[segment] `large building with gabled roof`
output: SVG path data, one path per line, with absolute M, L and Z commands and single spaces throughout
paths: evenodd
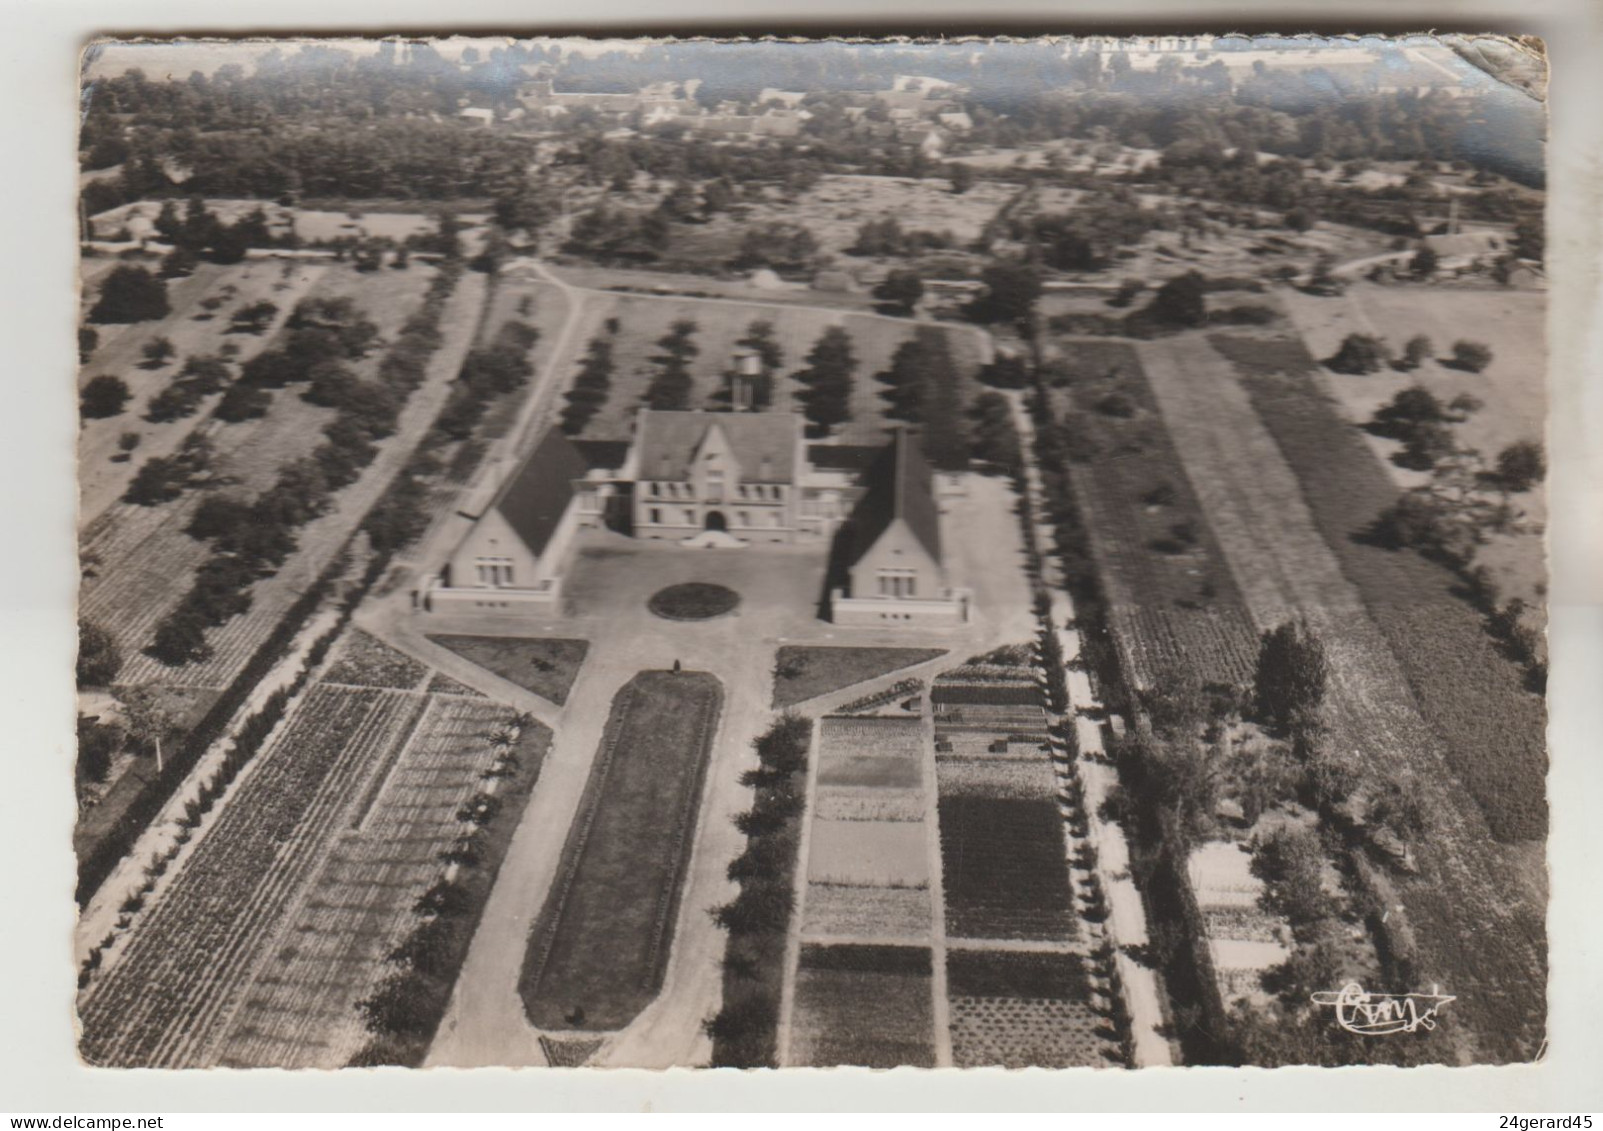
M 801 498 L 810 469 L 800 415 L 782 412 L 721 413 L 644 410 L 638 416 L 635 440 L 619 478 L 633 483 L 633 533 L 639 538 L 683 540 L 702 532 L 726 533 L 742 541 L 789 542 L 808 532 L 801 520 Z
M 945 585 L 938 508 L 935 497 L 933 472 L 906 430 L 897 428 L 890 443 L 875 460 L 865 476 L 867 489 L 852 513 L 847 530 L 850 546 L 848 554 L 849 596 L 906 597 L 934 596 Z
M 601 510 L 594 485 L 588 483 L 592 466 L 560 430 L 550 430 L 488 499 L 461 512 L 475 521 L 446 563 L 437 584 L 429 590 L 430 603 L 452 607 L 509 608 L 514 603 L 553 604 L 559 597 L 562 567 L 576 531 L 585 526 L 600 526 Z
M 865 489 L 844 528 L 844 584 L 831 593 L 831 619 L 840 624 L 951 623 L 968 620 L 969 596 L 949 587 L 943 551 L 935 476 L 912 434 L 900 427 L 864 473 Z
M 738 547 L 757 543 L 826 542 L 839 533 L 847 575 L 835 597 L 833 617 L 840 623 L 948 622 L 967 618 L 967 603 L 947 587 L 933 474 L 912 434 L 899 428 L 883 449 L 806 444 L 803 418 L 795 413 L 640 410 L 629 442 L 573 442 L 556 429 L 545 434 L 527 458 L 458 513 L 473 523 L 419 601 L 426 611 L 505 611 L 549 615 L 559 607 L 563 574 L 578 531 L 606 526 L 639 538 L 704 547 Z

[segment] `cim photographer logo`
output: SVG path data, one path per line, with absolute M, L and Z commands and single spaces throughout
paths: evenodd
M 1429 1031 L 1436 1029 L 1437 1011 L 1457 998 L 1435 992 L 1439 987 L 1433 985 L 1431 993 L 1376 993 L 1365 991 L 1357 982 L 1350 982 L 1339 991 L 1312 993 L 1311 1000 L 1317 1005 L 1334 1007 L 1337 1024 L 1348 1032 L 1368 1036 L 1389 1035 L 1397 1033 L 1412 1033 L 1422 1029 Z

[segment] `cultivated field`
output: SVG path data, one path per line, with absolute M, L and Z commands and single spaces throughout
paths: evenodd
M 297 891 L 322 864 L 340 824 L 338 815 L 383 752 L 406 739 L 423 706 L 422 700 L 399 692 L 314 688 L 287 721 L 278 737 L 225 800 L 216 817 L 123 945 L 115 960 L 80 998 L 81 1051 L 89 1062 L 110 1066 L 172 1067 L 207 1061 L 258 960 L 264 955 Z
M 1452 428 L 1460 445 L 1479 451 L 1489 462 L 1511 442 L 1544 438 L 1546 410 L 1546 292 L 1487 288 L 1392 286 L 1356 283 L 1342 297 L 1320 298 L 1285 289 L 1277 295 L 1315 360 L 1332 356 L 1347 333 L 1378 334 L 1397 353 L 1410 338 L 1421 333 L 1430 338 L 1437 355 L 1406 374 L 1387 368 L 1362 378 L 1318 370 L 1324 390 L 1336 399 L 1347 419 L 1362 424 L 1403 388 L 1421 384 L 1445 404 L 1464 393 L 1479 399 L 1486 407 Z M 1488 566 L 1505 597 L 1519 596 L 1532 606 L 1544 605 L 1546 570 L 1541 530 L 1547 516 L 1543 491 L 1537 490 L 1514 497 L 1515 504 L 1536 526 L 1530 534 L 1494 534 L 1476 558 Z M 1489 345 L 1494 361 L 1479 374 L 1449 367 L 1437 359 L 1449 357 L 1453 342 L 1463 338 Z M 1426 474 L 1403 469 L 1389 462 L 1398 442 L 1364 433 L 1363 438 L 1383 461 L 1383 467 L 1400 486 L 1409 487 L 1426 481 Z
M 446 306 L 442 324 L 445 342 L 430 360 L 425 385 L 415 392 L 401 412 L 395 435 L 377 443 L 378 454 L 358 480 L 335 496 L 327 512 L 298 530 L 298 549 L 274 575 L 254 585 L 252 609 L 206 634 L 214 653 L 209 659 L 172 669 L 141 653 L 157 622 L 180 600 L 192 581 L 192 571 L 208 554 L 206 547 L 183 533 L 188 509 L 198 501 L 195 491 L 174 502 L 116 513 L 131 525 L 124 533 L 115 517 L 85 529 L 81 549 L 103 563 L 100 576 L 84 587 L 80 605 L 85 616 L 102 624 L 119 640 L 127 658 L 118 681 L 134 685 L 167 680 L 220 689 L 233 679 L 295 601 L 321 575 L 410 454 L 414 444 L 438 410 L 469 346 L 485 286 L 483 275 L 464 273 Z M 219 427 L 220 473 L 254 476 L 259 484 L 288 459 L 307 451 L 319 437 L 308 429 L 307 406 L 294 388 L 275 391 L 273 407 L 264 419 Z M 394 275 L 416 276 L 412 282 L 393 286 L 421 295 L 427 269 L 414 268 Z M 392 310 L 381 319 L 375 307 L 373 318 L 393 330 L 411 310 Z M 352 366 L 359 373 L 378 362 L 381 350 Z
M 1150 343 L 1142 348 L 1155 401 L 1259 629 L 1300 614 L 1323 641 L 1332 664 L 1326 711 L 1330 740 L 1382 775 L 1402 773 L 1420 790 L 1433 817 L 1430 832 L 1413 843 L 1419 874 L 1395 879 L 1420 950 L 1419 976 L 1461 989 L 1464 1046 L 1487 1060 L 1529 1057 L 1539 1040 L 1545 963 L 1539 891 L 1523 890 L 1495 842 L 1541 835 L 1544 823 L 1541 703 L 1521 688 L 1517 672 L 1495 652 L 1471 608 L 1452 594 L 1453 577 L 1410 552 L 1388 551 L 1354 538 L 1397 493 L 1376 457 L 1313 382 L 1310 363 L 1293 342 L 1264 340 L 1261 349 L 1231 346 L 1232 367 L 1199 336 Z
M 829 1067 L 848 1065 L 882 1068 L 935 1066 L 931 955 L 927 948 L 859 945 L 803 945 L 796 981 L 791 1063 L 798 1066 Z
M 1131 344 L 1092 340 L 1058 341 L 1070 369 L 1068 384 L 1054 390 L 1053 405 L 1061 421 L 1071 411 L 1074 430 L 1085 438 L 1077 461 L 1071 452 L 1070 478 L 1091 534 L 1091 545 L 1105 589 L 1113 631 L 1135 683 L 1150 688 L 1168 671 L 1192 671 L 1200 682 L 1249 682 L 1258 646 L 1234 579 L 1204 517 L 1188 472 L 1157 415 L 1143 372 L 1141 356 Z
M 689 403 L 692 408 L 715 406 L 739 340 L 753 321 L 772 321 L 783 359 L 776 379 L 772 406 L 775 411 L 800 410 L 796 395 L 802 387 L 792 379 L 824 329 L 841 324 L 850 335 L 858 362 L 851 401 L 852 418 L 831 434 L 842 443 L 871 445 L 884 442 L 883 386 L 873 376 L 887 367 L 898 344 L 910 338 L 919 324 L 908 320 L 787 305 L 599 294 L 589 295 L 576 340 L 581 344 L 599 336 L 611 341 L 613 366 L 609 399 L 579 435 L 586 439 L 627 440 L 637 411 L 656 370 L 651 359 L 661 353 L 657 343 L 677 320 L 692 320 L 699 327 L 692 341 L 700 352 L 688 364 L 695 384 Z M 967 381 L 966 396 L 972 397 L 979 387 L 971 375 L 989 359 L 984 336 L 969 328 L 944 327 L 957 370 Z M 610 335 L 604 327 L 609 319 L 617 319 L 619 332 Z
M 510 718 L 508 709 L 485 700 L 431 695 L 407 743 L 388 750 L 340 820 L 325 863 L 297 901 L 273 950 L 259 966 L 215 1058 L 220 1065 L 335 1068 L 344 1066 L 370 1039 L 355 1006 L 393 968 L 387 957 L 418 923 L 415 901 L 443 871 L 440 854 L 464 828 L 460 813 L 485 784 L 479 777 L 495 755 L 489 737 Z M 536 777 L 551 735 L 544 727 L 529 725 L 511 751 L 525 784 Z
M 571 826 L 553 887 L 529 940 L 519 987 L 530 1020 L 541 1029 L 607 1031 L 625 1027 L 659 992 L 672 944 L 681 888 L 698 819 L 705 768 L 722 707 L 723 693 L 719 680 L 702 672 L 640 672 L 617 694 L 578 811 Z

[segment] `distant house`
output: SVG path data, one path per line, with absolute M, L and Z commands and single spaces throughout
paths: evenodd
M 899 139 L 905 143 L 914 145 L 927 157 L 934 159 L 939 158 L 944 152 L 947 140 L 942 132 L 932 127 L 916 127 L 897 132 Z
M 469 107 L 461 110 L 457 115 L 458 119 L 469 125 L 481 127 L 490 126 L 495 121 L 495 112 L 491 109 L 485 108 Z
M 756 100 L 757 104 L 761 105 L 772 102 L 779 102 L 788 109 L 795 109 L 807 96 L 806 92 L 794 91 L 787 91 L 776 88 L 765 88 L 760 91 Z

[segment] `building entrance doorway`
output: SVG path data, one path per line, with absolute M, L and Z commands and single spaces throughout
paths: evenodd
M 727 520 L 722 512 L 714 510 L 706 513 L 704 529 L 708 531 L 721 532 L 727 532 Z

